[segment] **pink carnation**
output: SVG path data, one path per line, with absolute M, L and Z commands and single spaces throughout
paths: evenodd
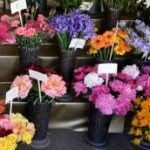
M 76 96 L 79 96 L 81 93 L 86 94 L 87 93 L 87 89 L 85 84 L 81 81 L 75 83 L 73 88 L 76 94 Z
M 25 31 L 25 28 L 24 27 L 20 27 L 18 28 L 17 28 L 15 32 L 16 32 L 17 35 L 24 35 Z
M 110 86 L 114 92 L 121 92 L 123 87 L 123 82 L 119 80 L 116 79 L 110 82 Z
M 54 74 L 52 74 L 48 76 L 48 81 L 46 82 L 42 82 L 41 87 L 41 91 L 43 92 L 50 97 L 54 98 L 56 97 L 60 97 L 66 93 L 66 87 L 65 83 L 66 84 L 62 79 L 63 78 L 59 76 Z
M 45 21 L 45 16 L 41 14 L 38 14 L 38 16 L 37 20 L 43 21 L 44 19 Z
M 6 21 L 6 23 L 9 19 L 11 17 L 7 15 L 3 15 L 2 17 L 1 15 L 1 19 L 2 21 Z
M 36 32 L 37 31 L 33 28 L 28 28 L 30 29 L 25 30 L 24 35 L 26 37 L 32 37 Z
M 114 109 L 115 109 L 116 104 L 116 100 L 113 98 L 115 97 L 110 94 L 102 94 L 98 96 L 95 102 L 95 107 L 99 109 L 103 114 L 107 115 L 111 115 L 112 114 Z
M 17 76 L 13 82 L 12 81 L 11 88 L 12 88 L 16 87 L 17 85 L 19 90 L 18 93 L 19 97 L 23 99 L 24 98 L 26 98 L 32 86 L 32 82 L 29 76 L 27 75 L 20 75 L 22 76 Z
M 13 27 L 17 27 L 20 23 L 20 21 L 19 20 L 15 20 L 11 22 L 11 26 Z
M 77 74 L 73 77 L 78 81 L 80 81 L 84 79 L 85 75 L 85 73 L 83 72 L 81 72 Z

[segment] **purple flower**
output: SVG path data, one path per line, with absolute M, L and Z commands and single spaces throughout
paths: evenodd
M 83 94 L 87 93 L 87 89 L 85 84 L 81 81 L 75 83 L 73 88 L 76 94 L 76 96 L 79 96 L 82 92 Z
M 146 66 L 143 68 L 143 72 L 146 74 L 149 74 L 150 76 L 150 66 Z

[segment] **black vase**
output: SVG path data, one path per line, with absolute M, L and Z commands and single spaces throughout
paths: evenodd
M 104 17 L 105 15 L 104 20 L 104 28 L 103 26 L 104 31 L 112 29 L 114 27 L 116 27 L 117 21 L 120 20 L 121 16 L 121 10 L 119 9 L 115 9 L 107 7 L 109 6 L 104 5 L 105 9 L 105 13 Z
M 59 61 L 59 70 L 67 84 L 67 93 L 60 99 L 63 101 L 68 101 L 72 99 L 71 92 L 70 94 L 71 90 L 71 84 L 73 76 L 73 74 L 75 66 L 77 52 L 76 51 L 62 50 L 61 52 L 60 50 Z
M 98 109 L 97 110 L 93 104 L 90 104 L 89 120 L 88 131 L 87 138 L 87 142 L 91 147 L 99 150 L 103 150 L 107 148 L 108 144 L 107 137 L 109 126 L 111 121 L 112 115 L 103 115 Z
M 38 62 L 38 55 L 39 47 L 35 48 L 25 47 L 20 47 L 19 50 L 19 58 L 20 72 L 24 72 L 24 68 L 28 67 L 32 65 L 36 65 Z
M 150 150 L 150 142 L 146 141 L 142 141 L 142 142 L 139 147 L 140 147 L 141 150 Z
M 33 140 L 31 144 L 32 147 L 37 148 L 43 148 L 48 146 L 50 142 L 48 135 L 47 137 L 48 129 L 49 119 L 50 115 L 50 111 L 51 105 L 46 103 L 39 103 L 39 102 L 34 104 L 33 102 L 28 102 L 27 104 L 26 113 L 27 111 L 27 116 L 28 120 L 34 123 L 36 131 L 35 130 L 35 134 Z

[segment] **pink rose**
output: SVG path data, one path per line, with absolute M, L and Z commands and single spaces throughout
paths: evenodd
M 17 27 L 20 23 L 20 21 L 19 20 L 15 20 L 11 22 L 11 26 L 13 27 Z
M 56 97 L 60 97 L 66 93 L 66 87 L 65 83 L 66 84 L 62 79 L 63 78 L 59 76 L 54 74 L 52 74 L 48 76 L 48 78 L 47 82 L 42 82 L 41 87 L 41 91 L 43 92 L 50 97 L 54 98 Z
M 24 35 L 25 31 L 25 28 L 24 27 L 20 27 L 18 28 L 17 28 L 15 32 L 16 32 L 17 35 Z
M 23 99 L 24 98 L 26 98 L 29 92 L 32 87 L 32 82 L 29 76 L 27 75 L 20 75 L 22 76 L 17 76 L 13 82 L 11 86 L 11 88 L 18 86 L 19 89 L 18 93 L 19 97 Z
M 36 32 L 35 28 L 30 28 L 26 30 L 25 29 L 24 36 L 27 37 L 32 37 Z

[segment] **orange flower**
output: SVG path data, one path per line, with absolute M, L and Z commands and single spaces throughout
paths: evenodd
M 95 49 L 99 49 L 104 47 L 105 45 L 105 40 L 102 35 L 97 35 L 93 38 L 95 39 L 92 39 L 90 43 L 91 43 L 91 46 Z
M 5 104 L 5 100 L 4 99 L 0 99 L 0 105 L 4 105 Z
M 150 142 L 150 134 L 147 134 L 146 137 L 149 142 Z
M 103 36 L 105 40 L 105 48 L 111 46 L 113 44 L 115 37 L 115 36 L 114 32 L 110 31 L 105 31 L 107 32 L 104 32 Z
M 135 129 L 133 128 L 131 128 L 129 132 L 130 134 L 134 134 L 135 133 Z
M 136 117 L 133 119 L 131 124 L 134 126 L 138 126 L 138 122 L 139 122 L 137 118 Z
M 137 129 L 134 134 L 136 135 L 134 136 L 138 136 L 142 135 L 142 131 L 139 129 Z
M 124 39 L 128 37 L 128 33 L 127 35 L 124 31 L 123 33 L 123 30 L 118 29 L 117 34 L 117 36 L 119 36 Z M 112 31 L 116 32 L 116 28 L 113 28 Z
M 139 97 L 135 99 L 134 102 L 135 105 L 140 105 L 141 103 L 141 99 Z
M 114 49 L 114 50 L 117 55 L 124 55 L 126 51 L 120 46 L 118 44 Z
M 5 108 L 5 107 L 0 105 L 0 114 L 4 112 Z

